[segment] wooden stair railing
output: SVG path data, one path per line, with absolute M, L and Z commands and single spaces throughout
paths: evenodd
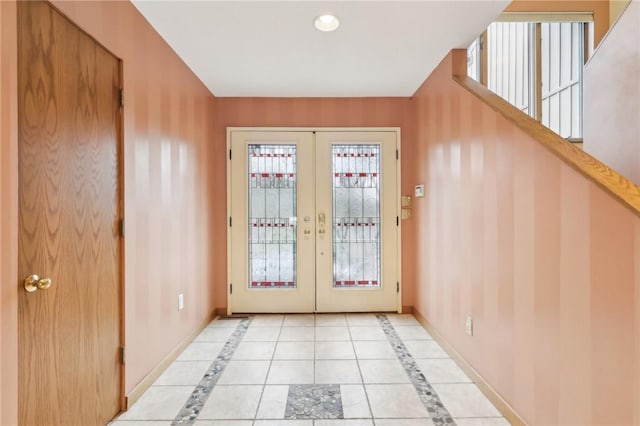
M 453 80 L 488 106 L 536 140 L 552 153 L 581 174 L 594 182 L 621 202 L 636 215 L 640 217 L 640 187 L 585 152 L 573 143 L 564 139 L 492 92 L 487 88 L 466 75 L 466 49 L 455 49 L 452 51 L 453 59 L 452 76 Z

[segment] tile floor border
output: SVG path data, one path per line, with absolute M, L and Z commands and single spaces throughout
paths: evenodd
M 386 315 L 382 314 L 377 314 L 376 316 L 403 367 L 407 373 L 420 398 L 428 412 L 434 425 L 439 426 L 455 426 L 456 424 L 452 417 L 442 402 L 434 389 L 428 381 L 409 352 Z
M 252 321 L 253 317 L 249 317 L 240 322 L 226 343 L 201 380 L 195 388 L 180 411 L 171 424 L 172 426 L 185 425 L 194 425 L 212 390 L 218 381 L 232 357 Z

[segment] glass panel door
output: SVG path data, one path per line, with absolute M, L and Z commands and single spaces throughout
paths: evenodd
M 397 274 L 397 250 L 398 246 L 397 203 L 396 132 L 316 132 L 316 207 L 318 223 L 318 233 L 316 243 L 316 308 L 317 312 L 362 311 L 398 311 Z
M 228 200 L 231 206 L 230 238 L 228 252 L 230 259 L 230 298 L 234 312 L 311 312 L 315 309 L 314 220 L 314 214 L 313 135 L 308 132 L 232 132 L 231 141 L 230 183 Z
M 296 171 L 297 147 L 293 145 L 263 144 L 249 144 L 248 148 L 249 180 L 248 191 L 249 234 L 248 254 L 250 278 L 247 283 L 252 288 L 296 288 L 296 266 L 297 258 L 296 247 L 297 237 L 296 233 L 297 225 L 296 201 L 297 193 Z
M 232 158 L 229 163 L 229 187 L 228 201 L 231 208 L 228 248 L 230 271 L 229 313 L 287 312 L 398 311 L 398 256 L 396 131 L 358 132 L 304 132 L 232 131 L 230 142 Z
M 333 216 L 333 284 L 334 288 L 363 287 L 380 287 L 380 187 L 379 183 L 380 173 L 380 145 L 348 145 L 332 144 L 333 188 L 332 198 Z

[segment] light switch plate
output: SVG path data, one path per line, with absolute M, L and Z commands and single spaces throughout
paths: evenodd
M 465 331 L 469 336 L 473 336 L 473 320 L 471 316 L 466 316 L 465 319 Z
M 180 293 L 178 296 L 178 309 L 179 311 L 183 309 L 184 307 L 184 297 L 183 293 Z
M 419 197 L 424 197 L 424 184 L 419 184 L 421 185 L 416 185 L 415 188 L 414 196 L 418 198 Z

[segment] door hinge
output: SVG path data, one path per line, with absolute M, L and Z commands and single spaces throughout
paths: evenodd
M 120 237 L 124 238 L 125 233 L 125 229 L 124 220 L 122 217 L 120 220 L 119 218 L 118 228 L 119 228 L 118 230 Z
M 232 227 L 232 217 L 229 217 L 229 227 Z
M 119 91 L 119 101 L 121 109 L 123 106 L 124 108 L 124 89 L 121 88 Z
M 400 159 L 399 158 L 399 151 L 400 150 L 396 149 L 396 160 Z
M 231 295 L 233 293 L 233 289 L 232 285 L 233 286 L 231 282 L 229 286 L 230 290 L 231 291 L 229 291 Z
M 229 153 L 229 160 L 233 159 L 232 158 L 232 151 L 230 148 Z
M 399 286 L 399 282 L 397 282 L 397 292 L 398 294 L 400 290 Z
M 122 364 L 125 364 L 126 360 L 125 347 L 120 347 L 120 360 Z
M 396 225 L 399 226 L 399 216 L 397 216 L 396 219 Z

